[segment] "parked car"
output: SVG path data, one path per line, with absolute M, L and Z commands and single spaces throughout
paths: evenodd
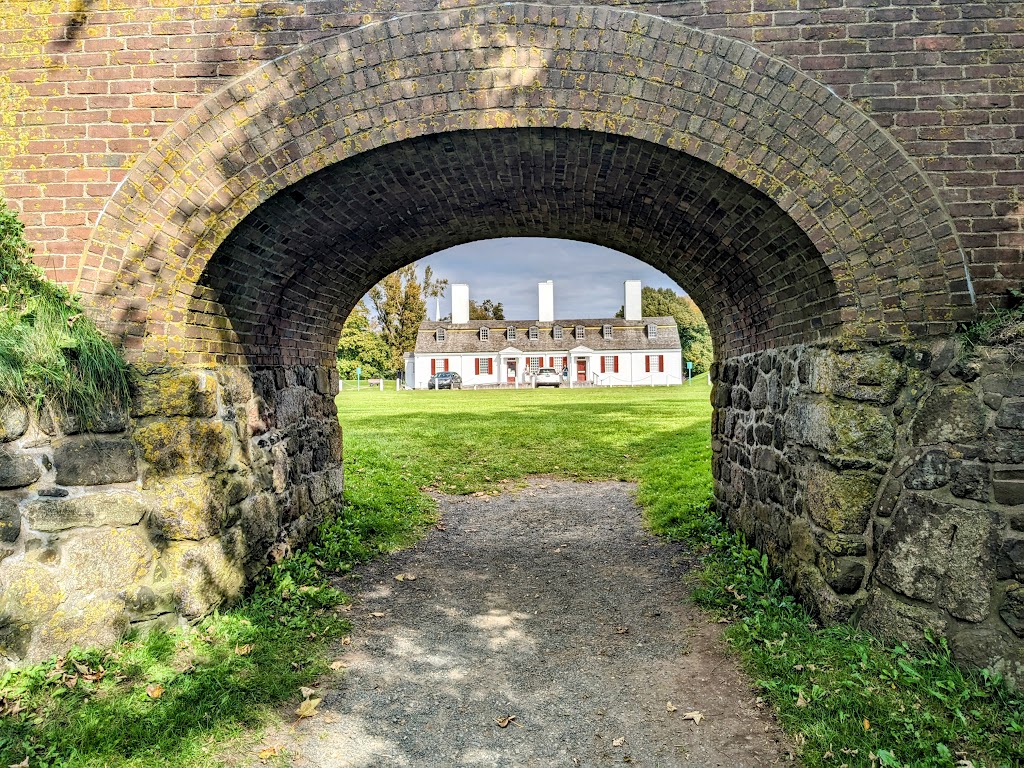
M 560 387 L 563 380 L 555 368 L 540 368 L 536 375 L 536 387 L 547 386 Z
M 427 389 L 462 389 L 462 380 L 460 375 L 454 372 L 444 371 L 431 376 L 428 382 Z

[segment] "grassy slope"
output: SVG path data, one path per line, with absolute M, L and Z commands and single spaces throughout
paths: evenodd
M 31 715 L 0 718 L 0 765 L 15 763 L 31 751 L 31 766 L 177 766 L 210 764 L 209 750 L 245 727 L 260 724 L 273 703 L 296 696 L 296 688 L 324 670 L 326 643 L 346 630 L 335 608 L 343 597 L 324 587 L 329 572 L 345 572 L 355 563 L 413 540 L 433 516 L 433 503 L 420 489 L 435 488 L 448 492 L 489 492 L 531 474 L 551 474 L 580 479 L 616 478 L 639 481 L 639 496 L 654 530 L 685 540 L 706 552 L 709 567 L 697 600 L 731 620 L 726 630 L 798 743 L 807 766 L 1018 766 L 1024 722 L 1020 701 L 990 681 L 962 677 L 939 644 L 932 654 L 915 657 L 846 628 L 817 629 L 757 556 L 724 531 L 707 511 L 710 490 L 707 386 L 696 382 L 687 388 L 403 393 L 347 390 L 339 399 L 346 449 L 346 514 L 324 528 L 321 542 L 287 562 L 244 605 L 211 619 L 194 632 L 127 643 L 113 655 L 79 657 L 90 670 L 105 665 L 105 681 L 66 687 L 67 675 L 53 675 L 53 664 L 5 680 L 5 696 L 17 685 L 25 692 L 17 698 Z M 144 688 L 158 682 L 167 689 L 160 699 L 150 699 Z

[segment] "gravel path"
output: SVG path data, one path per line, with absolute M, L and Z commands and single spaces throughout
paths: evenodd
M 758 706 L 734 659 L 725 653 L 719 629 L 690 604 L 682 577 L 693 565 L 685 550 L 644 533 L 631 485 L 623 483 L 575 483 L 535 479 L 521 492 L 494 497 L 439 497 L 443 521 L 417 547 L 367 565 L 345 588 L 354 594 L 351 643 L 337 650 L 347 668 L 319 685 L 319 715 L 269 732 L 261 745 L 282 747 L 286 765 L 330 768 L 492 766 L 601 766 L 628 763 L 644 766 L 757 768 L 787 761 L 789 750 L 770 718 Z M 698 725 L 682 716 L 693 710 L 704 714 Z

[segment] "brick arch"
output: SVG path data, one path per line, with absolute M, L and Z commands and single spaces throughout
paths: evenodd
M 244 351 L 225 329 L 227 322 L 205 276 L 214 255 L 238 225 L 272 197 L 312 175 L 370 151 L 422 137 L 483 129 L 538 128 L 601 132 L 666 148 L 715 168 L 760 194 L 794 223 L 826 269 L 834 290 L 819 322 L 852 335 L 883 338 L 946 332 L 957 307 L 971 302 L 953 229 L 926 179 L 882 130 L 823 86 L 749 46 L 654 17 L 612 8 L 510 4 L 484 8 L 402 16 L 304 47 L 263 66 L 214 95 L 179 122 L 131 172 L 100 216 L 77 285 L 134 355 L 160 361 L 172 356 L 188 363 L 240 358 Z M 722 342 L 731 354 L 763 348 L 771 339 L 739 338 Z M 275 275 L 283 292 L 295 275 Z M 735 277 L 754 281 L 763 276 L 753 272 Z

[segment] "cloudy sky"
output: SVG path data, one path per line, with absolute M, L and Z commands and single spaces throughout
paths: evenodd
M 431 264 L 435 274 L 452 282 L 469 284 L 470 298 L 478 302 L 488 299 L 503 303 L 505 317 L 509 319 L 533 319 L 537 317 L 537 283 L 554 280 L 555 318 L 613 317 L 623 303 L 623 281 L 637 278 L 645 285 L 671 288 L 682 293 L 680 287 L 661 272 L 625 254 L 598 246 L 574 241 L 540 238 L 503 238 L 474 242 L 438 252 L 418 263 L 421 276 L 424 264 Z M 441 302 L 441 317 L 450 314 L 450 296 L 447 291 Z M 434 320 L 435 304 L 432 299 L 428 301 L 429 318 Z

